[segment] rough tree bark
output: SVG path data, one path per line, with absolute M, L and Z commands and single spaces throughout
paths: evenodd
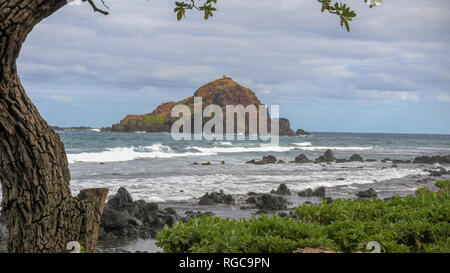
M 64 147 L 59 137 L 50 127 L 27 96 L 17 73 L 16 63 L 22 44 L 35 25 L 58 10 L 68 2 L 65 0 L 0 0 L 0 168 L 0 180 L 2 188 L 2 209 L 6 216 L 10 236 L 7 247 L 10 252 L 64 252 L 68 241 L 80 241 L 88 252 L 93 252 L 98 234 L 98 226 L 108 189 L 98 189 L 82 191 L 78 197 L 72 197 L 69 186 L 70 175 Z

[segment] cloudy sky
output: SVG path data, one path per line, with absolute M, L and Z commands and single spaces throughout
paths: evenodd
M 281 115 L 290 119 L 292 127 L 315 131 L 355 132 L 444 133 L 450 134 L 450 0 L 383 0 L 383 6 L 371 9 L 361 0 L 347 1 L 358 14 L 348 33 L 340 28 L 337 16 L 320 13 L 320 5 L 314 0 L 219 0 L 218 11 L 212 19 L 204 21 L 200 13 L 188 13 L 185 20 L 178 22 L 173 12 L 174 0 L 109 0 L 110 16 L 94 14 L 87 4 L 67 6 L 37 26 L 25 42 L 19 61 L 19 71 L 24 86 L 41 113 L 51 124 L 63 126 L 87 125 L 95 127 L 109 126 L 128 114 L 150 113 L 156 106 L 165 101 L 176 101 L 191 95 L 200 86 L 223 75 L 229 76 L 239 83 L 252 89 L 263 102 L 269 105 L 280 105 Z

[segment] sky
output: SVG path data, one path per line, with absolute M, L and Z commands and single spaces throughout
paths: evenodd
M 22 83 L 43 117 L 52 125 L 105 127 L 118 122 L 127 114 L 147 114 L 163 102 L 180 100 L 193 94 L 196 89 L 210 81 L 225 75 L 254 91 L 260 100 L 267 105 L 280 105 L 280 115 L 289 119 L 293 128 L 316 132 L 432 133 L 450 134 L 450 15 L 450 0 L 383 0 L 381 6 L 370 9 L 362 0 L 345 1 L 359 14 L 350 25 L 350 33 L 340 28 L 338 16 L 320 13 L 320 4 L 315 0 L 218 0 L 217 11 L 211 19 L 205 21 L 199 12 L 187 12 L 186 18 L 179 22 L 173 12 L 174 0 L 106 0 L 111 15 L 94 14 L 88 4 L 66 6 L 37 25 L 27 38 L 18 61 L 18 68 Z

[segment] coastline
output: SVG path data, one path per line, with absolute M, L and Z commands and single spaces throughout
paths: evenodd
M 373 188 L 377 194 L 377 198 L 382 200 L 391 198 L 396 194 L 402 197 L 413 194 L 417 188 L 424 187 L 432 191 L 437 190 L 434 184 L 436 180 L 446 180 L 450 179 L 450 174 L 437 177 L 430 175 L 413 175 L 401 178 L 382 181 L 372 184 L 357 184 L 351 187 L 343 186 L 330 187 L 326 188 L 326 198 L 330 197 L 333 199 L 341 198 L 346 199 L 357 199 L 356 193 Z M 225 204 L 199 205 L 199 199 L 193 199 L 185 201 L 176 201 L 157 203 L 160 209 L 174 209 L 178 215 L 183 216 L 189 211 L 206 213 L 205 212 L 211 213 L 215 216 L 225 219 L 225 218 L 234 219 L 257 217 L 261 215 L 257 208 L 248 208 L 246 201 L 250 195 L 246 194 L 236 194 L 231 196 L 235 199 L 235 204 Z M 97 252 L 144 252 L 153 253 L 162 252 L 162 249 L 155 245 L 156 239 L 152 238 L 145 239 L 137 237 L 119 237 L 112 239 L 99 240 L 97 247 Z M 289 204 L 287 209 L 283 209 L 265 212 L 264 215 L 288 215 L 294 209 L 300 205 L 308 202 L 315 204 L 319 203 L 323 198 L 314 196 L 308 197 L 300 197 L 297 192 L 293 192 L 289 195 L 284 195 Z M 410 190 L 404 191 L 386 190 L 386 185 L 391 185 L 393 184 L 406 184 L 410 186 Z
M 401 178 L 392 179 L 371 184 L 356 184 L 350 187 L 344 186 L 327 187 L 325 197 L 334 199 L 338 198 L 349 199 L 357 199 L 356 193 L 372 188 L 376 191 L 378 200 L 388 199 L 397 194 L 401 197 L 408 195 L 413 194 L 417 188 L 424 187 L 432 191 L 436 190 L 434 184 L 436 180 L 446 180 L 450 179 L 450 174 L 446 174 L 438 177 L 429 174 L 427 175 L 413 175 Z M 189 200 L 181 201 L 160 202 L 156 203 L 161 210 L 173 209 L 180 217 L 185 217 L 187 212 L 193 212 L 210 213 L 211 215 L 223 218 L 235 219 L 257 217 L 263 214 L 258 209 L 249 207 L 247 201 L 249 194 L 235 194 L 231 196 L 236 201 L 232 204 L 222 204 L 218 203 L 209 205 L 199 205 L 199 198 Z M 142 238 L 138 236 L 118 236 L 113 238 L 98 239 L 97 248 L 97 252 L 102 253 L 138 253 L 142 252 L 149 253 L 155 253 L 162 252 L 162 249 L 155 245 L 156 238 Z M 282 196 L 289 202 L 287 209 L 283 209 L 263 212 L 266 215 L 275 215 L 275 214 L 288 216 L 292 210 L 302 204 L 307 203 L 318 204 L 323 198 L 317 196 L 305 197 L 299 196 L 297 192 L 293 192 L 289 195 Z M 392 188 L 392 185 L 408 185 L 409 190 L 396 191 L 392 189 L 387 190 L 387 184 Z M 6 252 L 6 240 L 0 240 L 0 253 Z M 424 164 L 424 167 L 429 166 Z

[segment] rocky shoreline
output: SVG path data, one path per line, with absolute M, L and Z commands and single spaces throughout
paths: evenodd
M 99 237 L 98 252 L 125 252 L 129 251 L 122 248 L 126 244 L 135 244 L 138 239 L 151 244 L 153 247 L 143 246 L 144 251 L 159 251 L 154 245 L 154 239 L 156 235 L 165 225 L 170 226 L 179 221 L 185 221 L 190 218 L 204 215 L 228 218 L 246 218 L 263 214 L 278 214 L 282 216 L 292 215 L 291 210 L 304 203 L 316 203 L 324 200 L 329 204 L 336 198 L 376 198 L 387 200 L 397 193 L 401 195 L 412 194 L 418 186 L 433 189 L 435 180 L 450 179 L 450 170 L 442 166 L 434 166 L 430 164 L 450 164 L 450 155 L 446 156 L 422 156 L 407 160 L 385 159 L 380 161 L 390 165 L 385 167 L 397 168 L 397 164 L 421 164 L 429 174 L 425 175 L 416 175 L 388 181 L 382 181 L 367 185 L 363 184 L 352 187 L 341 186 L 312 188 L 297 192 L 289 189 L 284 183 L 267 193 L 250 192 L 246 194 L 232 195 L 222 191 L 207 193 L 196 199 L 185 201 L 162 203 L 154 203 L 141 200 L 133 200 L 132 196 L 125 188 L 121 188 L 108 199 L 102 216 Z M 299 164 L 325 164 L 347 162 L 373 162 L 356 154 L 347 159 L 336 159 L 330 149 L 323 154 L 312 161 L 304 155 L 299 155 L 290 163 Z M 4 216 L 0 216 L 0 252 L 6 252 L 6 241 L 8 236 Z M 284 164 L 269 154 L 260 160 L 252 160 L 246 162 L 249 164 Z M 400 193 L 385 189 L 396 183 L 410 186 L 410 191 Z M 118 241 L 124 241 L 121 245 L 117 246 Z M 137 249 L 133 252 L 141 251 Z

